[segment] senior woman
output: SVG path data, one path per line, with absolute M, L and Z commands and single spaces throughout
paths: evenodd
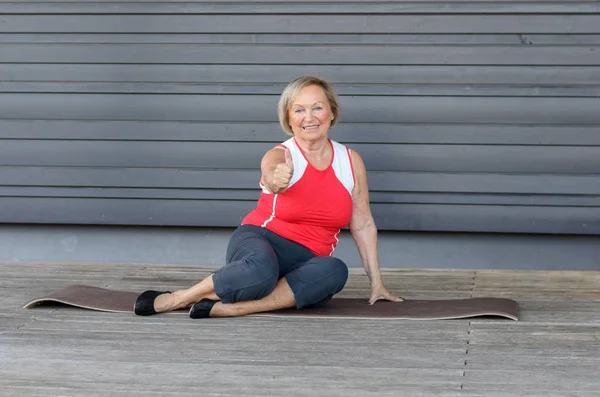
M 377 230 L 370 211 L 366 171 L 362 158 L 357 152 L 329 139 L 328 132 L 339 120 L 339 103 L 331 83 L 315 77 L 305 76 L 294 80 L 284 89 L 279 102 L 278 113 L 281 126 L 291 138 L 269 150 L 262 159 L 260 185 L 262 192 L 256 207 L 243 220 L 230 239 L 226 255 L 227 264 L 191 288 L 172 292 L 147 290 L 139 296 L 135 304 L 135 314 L 146 315 L 191 307 L 189 314 L 193 318 L 237 316 L 286 308 L 299 308 L 323 305 L 344 288 L 348 275 L 347 266 L 339 259 L 331 256 L 337 245 L 340 229 L 349 226 L 371 284 L 370 305 L 378 300 L 403 301 L 387 290 L 381 278 L 377 249 Z

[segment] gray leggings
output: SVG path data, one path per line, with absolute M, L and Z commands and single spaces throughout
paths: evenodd
M 294 294 L 297 308 L 316 306 L 326 303 L 345 286 L 348 275 L 348 268 L 340 259 L 328 256 L 317 256 L 305 247 L 282 237 L 264 228 L 251 225 L 242 225 L 236 229 L 229 242 L 226 258 L 227 264 L 215 272 L 213 276 L 215 292 L 221 299 L 223 303 L 232 303 L 240 301 L 259 299 L 271 293 L 280 278 L 285 277 Z

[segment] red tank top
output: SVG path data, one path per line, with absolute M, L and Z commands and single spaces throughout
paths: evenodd
M 303 245 L 318 256 L 331 256 L 336 247 L 340 230 L 349 224 L 352 216 L 352 192 L 355 181 L 349 149 L 334 141 L 329 141 L 332 148 L 332 162 L 326 170 L 318 170 L 310 164 L 293 137 L 282 144 L 290 150 L 294 166 L 294 173 L 287 190 L 279 194 L 271 194 L 261 182 L 262 193 L 256 208 L 243 219 L 242 224 L 249 224 L 264 227 L 283 237 Z

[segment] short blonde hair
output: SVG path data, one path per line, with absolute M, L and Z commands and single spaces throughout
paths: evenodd
M 293 132 L 289 124 L 289 111 L 293 101 L 302 89 L 309 86 L 318 86 L 322 88 L 325 94 L 334 117 L 330 125 L 332 127 L 337 124 L 339 119 L 340 109 L 338 98 L 332 85 L 323 79 L 312 76 L 302 76 L 289 83 L 282 93 L 278 105 L 278 113 L 280 125 L 288 135 L 293 135 Z

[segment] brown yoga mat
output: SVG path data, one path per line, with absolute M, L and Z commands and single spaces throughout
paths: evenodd
M 384 301 L 380 301 L 373 305 L 369 305 L 366 299 L 350 298 L 335 298 L 326 305 L 316 308 L 305 308 L 300 310 L 290 309 L 257 314 L 253 316 L 284 316 L 307 317 L 348 318 L 373 319 L 402 319 L 425 320 L 455 319 L 482 316 L 499 316 L 518 321 L 518 305 L 516 301 L 503 298 L 476 298 L 445 300 L 408 300 L 399 303 Z M 93 310 L 113 312 L 133 312 L 134 304 L 139 293 L 101 288 L 83 285 L 72 285 L 46 296 L 28 302 L 24 307 L 28 309 L 40 304 L 57 303 Z

